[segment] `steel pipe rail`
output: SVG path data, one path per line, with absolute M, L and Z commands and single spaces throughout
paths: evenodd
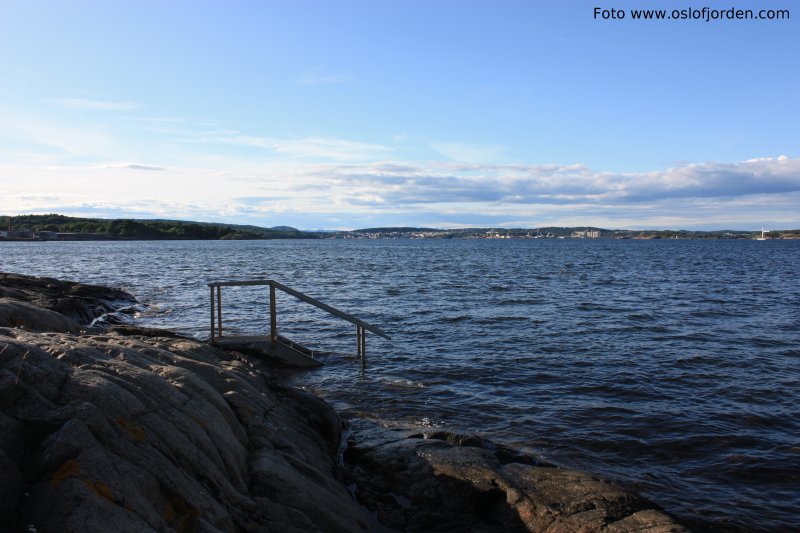
M 380 328 L 294 289 L 274 280 L 266 279 L 259 280 L 231 281 L 217 281 L 207 283 L 210 290 L 211 329 L 210 343 L 215 343 L 223 338 L 222 315 L 222 287 L 245 286 L 270 286 L 270 339 L 274 342 L 278 342 L 277 321 L 276 289 L 325 311 L 330 314 L 356 325 L 357 347 L 357 353 L 363 369 L 366 363 L 366 331 L 370 331 L 386 339 L 390 339 L 389 335 Z

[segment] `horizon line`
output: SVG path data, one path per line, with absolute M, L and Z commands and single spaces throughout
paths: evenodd
M 32 213 L 11 215 L 5 214 L 0 214 L 0 219 L 30 216 L 60 216 L 68 218 L 106 221 L 123 220 L 176 222 L 194 224 L 205 224 L 239 226 L 251 226 L 263 229 L 270 229 L 278 227 L 290 227 L 298 231 L 307 233 L 320 232 L 350 232 L 363 231 L 372 229 L 391 230 L 403 229 L 414 230 L 453 231 L 487 230 L 506 231 L 520 230 L 527 231 L 549 228 L 560 229 L 593 229 L 605 231 L 663 231 L 705 233 L 728 232 L 785 232 L 800 231 L 800 228 L 765 229 L 764 227 L 754 229 L 738 230 L 729 228 L 707 229 L 677 229 L 668 227 L 654 228 L 611 228 L 589 225 L 567 225 L 515 226 L 511 227 L 501 226 L 485 226 L 481 225 L 469 226 L 440 227 L 423 225 L 419 226 L 413 225 L 387 226 L 380 225 L 347 229 L 333 229 L 323 228 L 305 229 L 297 228 L 288 224 L 278 224 L 271 226 L 261 226 L 253 223 L 220 221 L 208 221 L 173 218 L 151 217 L 138 217 L 134 216 L 110 218 L 65 215 L 51 212 L 52 213 Z

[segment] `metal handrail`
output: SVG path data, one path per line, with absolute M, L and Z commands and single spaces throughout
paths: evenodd
M 209 282 L 211 311 L 211 337 L 210 341 L 213 345 L 217 339 L 222 339 L 222 301 L 221 288 L 227 286 L 270 286 L 270 338 L 273 343 L 278 341 L 277 325 L 276 288 L 300 300 L 315 306 L 333 315 L 356 325 L 358 355 L 363 368 L 366 362 L 366 331 L 370 331 L 386 339 L 391 339 L 383 330 L 356 317 L 333 307 L 303 293 L 274 280 L 263 279 L 259 280 L 235 281 L 223 281 Z

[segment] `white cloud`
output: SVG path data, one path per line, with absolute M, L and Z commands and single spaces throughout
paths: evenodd
M 379 157 L 385 157 L 393 150 L 387 146 L 376 144 L 345 140 L 314 137 L 302 139 L 277 141 L 273 146 L 276 152 L 297 157 L 308 157 L 346 161 L 369 160 Z
M 116 101 L 96 100 L 81 98 L 60 97 L 47 99 L 48 103 L 61 107 L 69 109 L 82 110 L 121 111 L 127 111 L 139 109 L 143 106 L 135 102 L 127 101 Z
M 132 170 L 155 171 L 161 171 L 165 170 L 165 167 L 155 165 L 151 165 L 138 163 L 116 163 L 112 164 L 101 165 L 93 168 L 108 169 L 112 169 L 119 168 Z
M 274 225 L 285 223 L 306 228 L 320 228 L 335 219 L 337 227 L 394 224 L 446 226 L 505 226 L 590 225 L 614 228 L 624 227 L 721 228 L 800 227 L 800 159 L 766 158 L 738 163 L 715 163 L 687 164 L 654 172 L 622 174 L 596 171 L 582 165 L 527 165 L 471 164 L 447 162 L 338 162 L 332 158 L 318 164 L 290 158 L 266 162 L 231 158 L 203 158 L 197 167 L 164 166 L 132 162 L 72 166 L 24 160 L 0 164 L 0 179 L 4 192 L 0 200 L 0 213 L 59 211 L 77 213 L 89 206 L 144 216 L 240 221 Z M 296 141 L 286 149 L 307 157 L 314 152 L 364 150 L 360 143 L 311 138 Z M 269 150 L 275 154 L 280 141 L 270 140 Z
M 27 117 L 14 116 L 10 113 L 5 115 L 4 120 L 0 120 L 0 140 L 6 146 L 0 146 L 0 153 L 7 157 L 16 157 L 20 149 L 10 149 L 9 146 L 23 144 L 38 149 L 57 150 L 75 156 L 98 155 L 111 149 L 113 142 L 109 133 L 98 127 L 92 126 L 78 126 L 64 125 L 47 121 L 42 121 L 33 116 Z M 28 152 L 34 151 L 28 148 Z
M 343 162 L 348 161 L 367 161 L 379 158 L 385 158 L 393 152 L 392 148 L 384 145 L 340 139 L 319 137 L 310 137 L 294 139 L 285 139 L 247 135 L 236 131 L 223 130 L 214 132 L 208 132 L 200 138 L 201 142 L 228 144 L 259 148 L 287 157 L 299 159 L 318 159 Z

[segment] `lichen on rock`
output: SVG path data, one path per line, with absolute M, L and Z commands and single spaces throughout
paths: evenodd
M 98 334 L 77 334 L 72 320 L 28 302 L 13 301 L 9 304 L 21 305 L 40 321 L 28 321 L 26 330 L 0 321 L 0 372 L 0 502 L 0 522 L 19 532 L 32 525 L 39 531 L 237 531 L 292 530 L 357 531 L 367 528 L 361 509 L 338 478 L 339 420 L 328 406 L 311 395 L 285 387 L 254 361 L 244 361 L 200 342 L 171 335 L 162 337 L 110 331 Z

